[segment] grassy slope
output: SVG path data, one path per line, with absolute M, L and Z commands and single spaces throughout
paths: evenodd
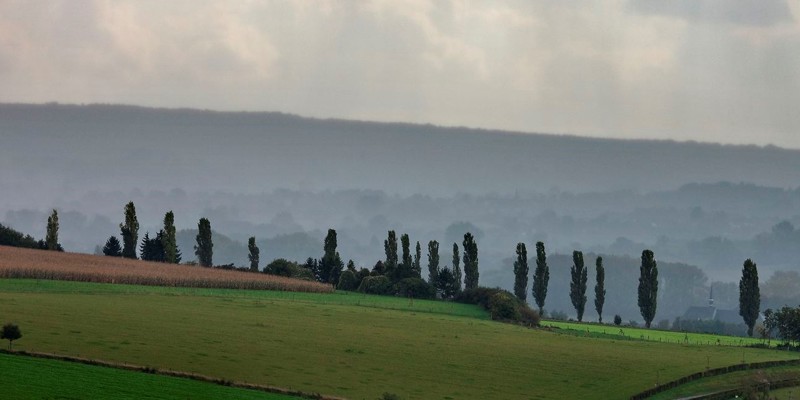
M 223 386 L 190 380 L 69 362 L 0 354 L 0 383 L 3 398 L 14 399 L 122 399 L 185 399 L 189 398 L 199 400 L 232 399 L 289 400 L 293 397 Z
M 788 379 L 794 379 L 800 377 L 800 367 L 776 367 L 767 369 L 750 371 L 739 371 L 714 377 L 704 378 L 686 384 L 671 390 L 663 392 L 651 397 L 652 400 L 665 400 L 717 392 L 734 389 L 766 380 L 773 381 Z M 793 390 L 797 393 L 797 387 Z
M 233 380 L 259 383 L 355 398 L 374 398 L 385 391 L 397 393 L 406 398 L 585 398 L 621 398 L 654 385 L 658 369 L 662 382 L 704 369 L 709 359 L 711 368 L 738 363 L 744 350 L 748 362 L 789 358 L 797 355 L 774 351 L 576 337 L 485 321 L 485 314 L 470 306 L 443 304 L 439 310 L 425 302 L 413 302 L 422 308 L 412 312 L 392 309 L 412 307 L 408 300 L 354 295 L 305 295 L 294 297 L 267 292 L 237 292 L 163 288 L 129 288 L 112 285 L 0 280 L 0 319 L 18 322 L 25 336 L 18 343 L 19 348 L 130 363 L 166 369 L 183 370 Z M 384 308 L 362 307 L 370 302 Z M 361 306 L 354 306 L 353 298 L 360 298 Z M 469 316 L 449 315 L 450 312 L 475 315 Z
M 584 323 L 561 321 L 548 320 L 540 322 L 543 327 L 552 327 L 578 334 L 586 332 L 603 335 L 614 336 L 627 339 L 646 340 L 660 342 L 666 342 L 695 345 L 712 345 L 739 346 L 765 343 L 762 339 L 754 338 L 697 333 L 689 333 L 640 328 L 625 326 L 602 325 L 590 323 Z

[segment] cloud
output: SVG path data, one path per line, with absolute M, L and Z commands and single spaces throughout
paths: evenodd
M 790 108 L 800 101 L 800 5 L 772 1 L 673 0 L 669 1 L 624 0 L 551 2 L 542 0 L 468 1 L 464 0 L 358 1 L 247 1 L 231 2 L 220 0 L 133 1 L 5 0 L 0 6 L 0 101 L 112 102 L 175 107 L 194 107 L 229 110 L 276 110 L 312 116 L 415 122 L 602 136 L 688 139 L 743 143 L 773 143 L 800 148 L 800 116 Z
M 771 26 L 784 23 L 789 23 L 793 21 L 791 12 L 786 0 L 652 0 L 631 0 L 630 5 L 633 9 L 644 14 L 670 16 L 698 22 L 723 23 L 756 26 Z

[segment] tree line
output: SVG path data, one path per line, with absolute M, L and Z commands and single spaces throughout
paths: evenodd
M 389 230 L 384 245 L 385 259 L 377 261 L 372 269 L 362 268 L 358 270 L 350 259 L 346 267 L 337 249 L 337 235 L 335 229 L 329 229 L 324 241 L 322 258 L 309 257 L 302 265 L 283 259 L 272 260 L 262 272 L 299 278 L 311 279 L 330 284 L 341 290 L 388 295 L 400 295 L 410 297 L 452 299 L 463 291 L 475 290 L 479 287 L 478 246 L 471 232 L 464 233 L 461 250 L 458 243 L 453 243 L 451 266 L 440 266 L 439 243 L 434 240 L 427 243 L 427 280 L 422 279 L 421 244 L 417 241 L 412 255 L 409 234 L 400 235 L 400 245 L 402 253 L 398 256 L 398 242 L 395 230 Z M 167 211 L 163 219 L 163 227 L 152 239 L 147 232 L 138 247 L 142 260 L 179 264 L 183 257 L 177 246 L 173 211 Z M 658 267 L 653 251 L 644 249 L 641 256 L 637 303 L 646 327 L 649 329 L 656 314 L 658 299 Z M 760 296 L 757 265 L 748 258 L 744 263 L 740 283 L 739 313 L 748 329 L 747 334 L 752 337 L 755 324 L 760 314 Z M 109 237 L 102 250 L 105 255 L 136 259 L 139 227 L 134 202 L 128 202 L 124 208 L 124 221 L 119 224 L 122 243 L 114 236 Z M 0 226 L 0 243 L 15 243 L 21 246 L 64 251 L 58 241 L 58 212 L 54 208 L 47 222 L 47 233 L 45 239 L 38 242 L 11 229 Z M 569 297 L 577 315 L 577 321 L 582 322 L 585 311 L 588 273 L 582 251 L 573 251 Z M 532 275 L 531 294 L 541 316 L 544 311 L 550 274 L 544 243 L 540 241 L 536 243 L 536 266 Z M 521 242 L 516 245 L 516 260 L 513 265 L 514 279 L 514 295 L 519 302 L 527 304 L 527 288 L 530 274 L 526 245 Z M 210 221 L 206 218 L 199 218 L 194 252 L 201 267 L 213 267 L 213 242 Z M 603 259 L 599 255 L 595 260 L 595 310 L 601 324 L 606 292 Z M 260 252 L 253 237 L 249 237 L 248 244 L 249 271 L 259 272 Z M 236 268 L 231 265 L 222 268 Z

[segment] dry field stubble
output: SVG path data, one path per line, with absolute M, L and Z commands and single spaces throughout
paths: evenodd
M 111 257 L 28 249 L 0 246 L 0 278 L 39 279 L 160 286 L 242 289 L 259 290 L 278 290 L 308 292 L 333 292 L 332 286 L 324 284 L 258 273 L 250 273 L 193 266 L 169 264 Z

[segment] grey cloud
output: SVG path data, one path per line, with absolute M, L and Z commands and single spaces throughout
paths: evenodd
M 696 22 L 727 23 L 752 26 L 770 26 L 794 21 L 786 0 L 630 0 L 629 6 L 638 12 L 645 14 L 663 15 L 677 17 Z

